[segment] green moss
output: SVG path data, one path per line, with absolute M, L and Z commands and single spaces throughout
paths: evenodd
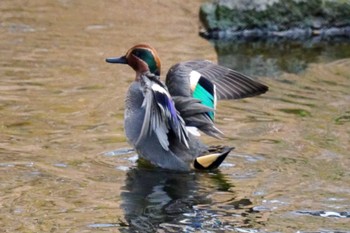
M 226 5 L 220 3 L 220 1 L 213 3 L 204 3 L 200 9 L 200 18 L 203 24 L 206 29 L 224 29 L 231 28 L 239 30 L 259 28 L 274 29 L 278 31 L 285 30 L 295 27 L 301 28 L 318 27 L 342 26 L 350 24 L 350 19 L 349 15 L 350 9 L 350 5 L 349 1 L 313 0 L 304 1 L 288 0 L 280 0 L 271 5 L 270 6 L 267 2 L 262 10 L 261 7 L 261 1 L 256 3 L 250 3 L 249 7 L 233 5 L 237 7 L 230 8 Z

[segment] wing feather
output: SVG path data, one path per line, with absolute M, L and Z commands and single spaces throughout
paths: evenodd
M 218 99 L 237 99 L 255 96 L 265 93 L 268 89 L 267 86 L 254 80 L 249 77 L 231 69 L 221 66 L 212 63 L 208 61 L 203 61 L 203 66 L 199 67 L 197 71 L 217 85 L 217 91 Z
M 141 86 L 143 87 L 144 99 L 142 106 L 145 110 L 145 114 L 144 119 L 139 137 L 136 142 L 136 146 L 148 135 L 150 135 L 152 131 L 156 134 L 160 144 L 165 150 L 169 150 L 169 141 L 168 136 L 170 131 L 188 148 L 188 136 L 184 121 L 183 120 L 177 111 L 174 103 L 164 84 L 161 83 L 158 78 L 156 79 L 154 75 L 150 74 L 146 74 L 141 76 Z
M 198 60 L 196 61 L 189 61 L 180 63 L 174 66 L 170 71 L 177 69 L 187 70 L 187 72 L 196 71 L 206 78 L 213 82 L 217 87 L 217 95 L 218 99 L 237 99 L 255 96 L 264 93 L 268 90 L 267 86 L 261 83 L 256 81 L 249 77 L 236 71 L 223 66 L 217 65 L 209 61 Z M 182 70 L 182 75 L 185 75 Z M 228 87 L 228 82 L 230 84 Z
M 190 61 L 179 63 L 170 68 L 166 78 L 166 84 L 171 95 L 175 101 L 176 107 L 185 121 L 187 126 L 192 126 L 196 127 L 207 134 L 219 138 L 223 136 L 222 132 L 215 127 L 213 123 L 214 117 L 214 113 L 216 105 L 216 100 L 225 99 L 239 99 L 254 96 L 265 93 L 268 89 L 267 86 L 250 78 L 249 77 L 231 69 L 215 64 L 209 61 L 197 60 L 199 61 Z

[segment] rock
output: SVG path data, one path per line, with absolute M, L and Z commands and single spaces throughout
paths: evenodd
M 204 28 L 200 33 L 203 37 L 211 39 L 218 39 L 240 37 L 254 38 L 277 37 L 284 37 L 292 39 L 302 39 L 315 36 L 324 37 L 346 37 L 350 38 L 350 0 L 217 0 L 210 3 L 204 3 L 200 9 L 200 19 Z

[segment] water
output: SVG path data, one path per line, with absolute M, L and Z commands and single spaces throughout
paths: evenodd
M 29 1 L 5 0 L 0 3 L 0 180 L 0 231 L 6 232 L 248 232 L 350 232 L 349 214 L 350 206 L 349 146 L 350 138 L 350 71 L 349 46 L 343 42 L 319 46 L 317 55 L 303 51 L 309 59 L 305 61 L 293 53 L 277 53 L 286 61 L 299 59 L 303 66 L 298 72 L 279 68 L 270 73 L 254 73 L 245 67 L 256 67 L 249 62 L 236 63 L 223 55 L 216 58 L 215 48 L 198 36 L 198 11 L 201 1 L 105 1 L 35 0 Z M 126 142 L 123 130 L 123 115 L 125 91 L 134 75 L 131 68 L 104 63 L 104 57 L 122 55 L 128 48 L 138 42 L 148 42 L 157 48 L 163 62 L 163 74 L 173 64 L 179 61 L 200 58 L 215 60 L 230 67 L 249 72 L 271 87 L 270 92 L 260 97 L 237 101 L 225 101 L 218 103 L 217 126 L 228 136 L 220 143 L 216 139 L 204 138 L 207 143 L 236 146 L 219 171 L 204 173 L 173 173 L 137 167 L 135 154 Z M 249 51 L 255 51 L 261 57 L 268 57 L 266 50 L 253 49 Z M 244 55 L 248 45 L 244 45 L 239 53 Z
M 238 69 L 246 74 L 253 76 L 266 76 L 279 78 L 284 73 L 300 73 L 306 70 L 311 63 L 327 63 L 332 61 L 350 57 L 349 43 L 350 43 L 348 38 L 336 38 L 327 40 L 311 39 L 306 41 L 296 40 L 291 41 L 289 40 L 274 38 L 276 39 L 253 41 L 255 40 L 245 41 L 240 40 L 232 41 L 214 41 L 212 42 L 219 56 L 218 57 L 219 63 L 226 66 L 234 69 Z

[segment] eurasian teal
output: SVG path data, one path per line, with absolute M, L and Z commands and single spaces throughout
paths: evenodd
M 140 157 L 159 167 L 172 170 L 187 171 L 193 169 L 207 170 L 217 168 L 233 148 L 228 146 L 207 146 L 199 140 L 199 130 L 208 135 L 218 138 L 224 137 L 223 133 L 214 125 L 216 102 L 221 99 L 237 99 L 254 96 L 264 93 L 268 90 L 267 86 L 251 79 L 244 75 L 231 69 L 207 61 L 201 60 L 182 62 L 171 67 L 167 74 L 165 84 L 160 79 L 161 63 L 156 50 L 147 44 L 138 44 L 129 49 L 124 56 L 113 58 L 107 58 L 106 62 L 112 63 L 127 64 L 135 70 L 137 76 L 128 89 L 125 103 L 124 124 L 125 132 L 130 144 L 134 147 Z

